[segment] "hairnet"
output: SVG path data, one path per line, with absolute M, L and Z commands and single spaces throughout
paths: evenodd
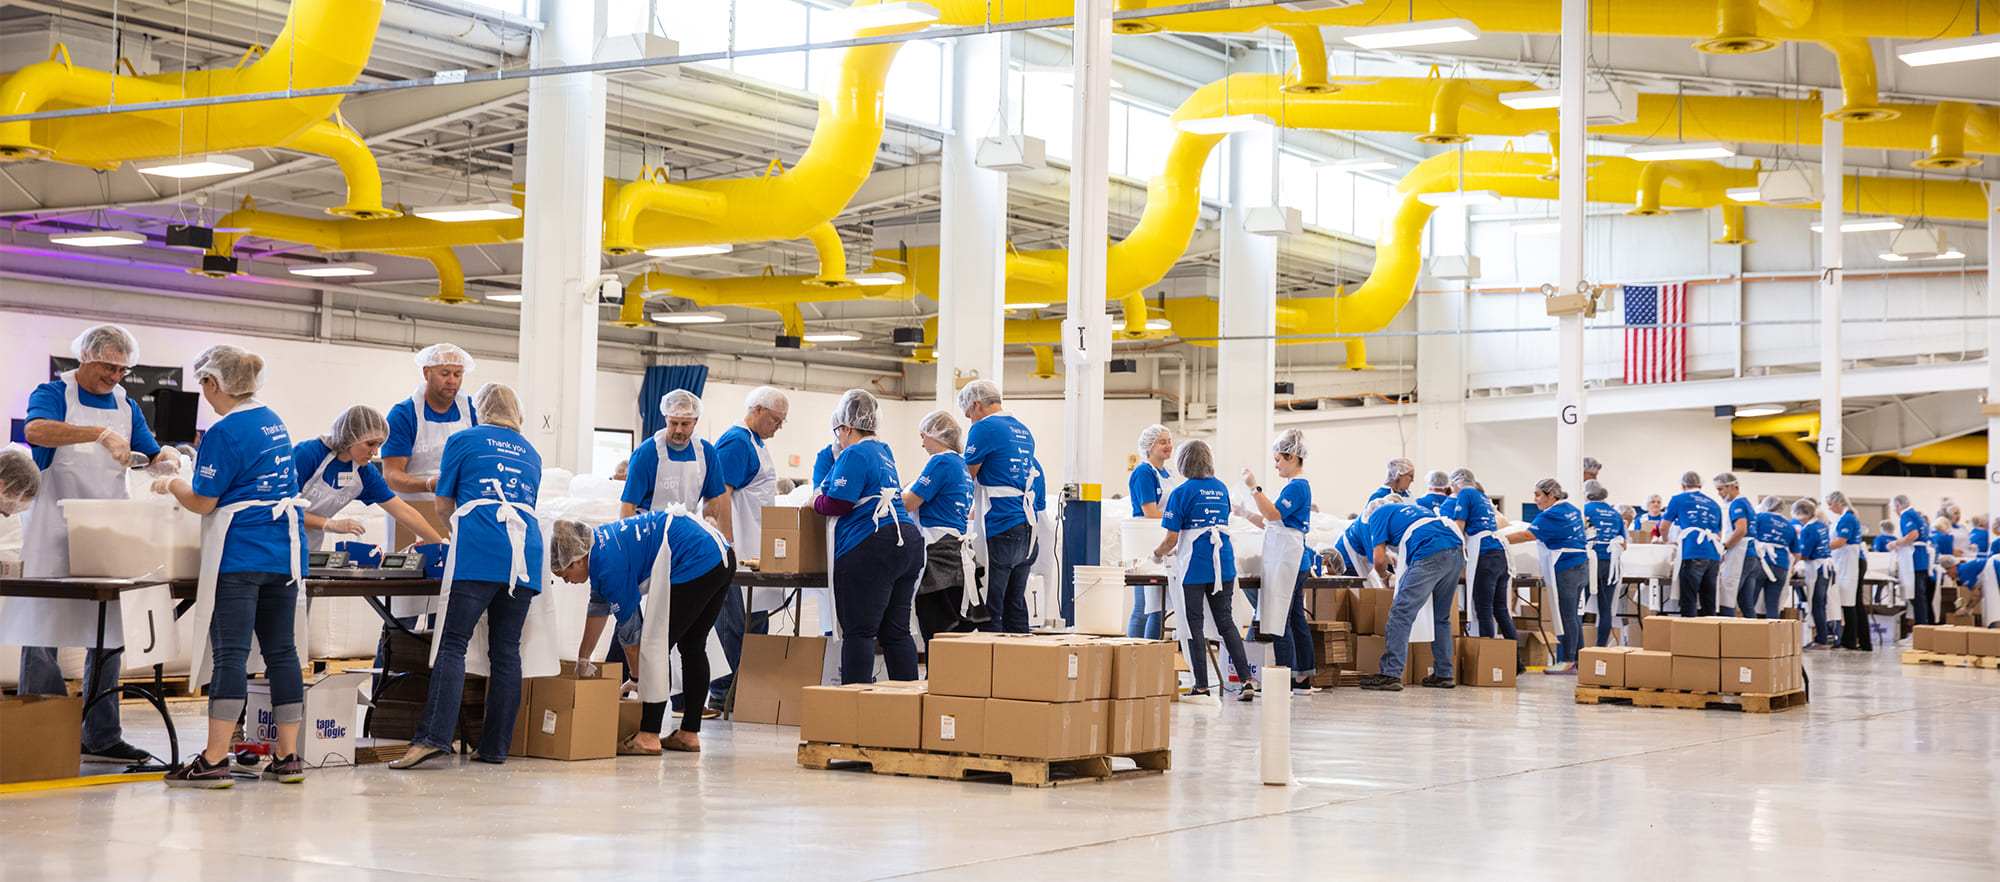
M 1001 404 L 1001 391 L 997 384 L 987 379 L 976 379 L 969 383 L 958 392 L 957 403 L 961 413 L 968 413 L 976 406 L 989 406 Z
M 700 419 L 702 415 L 702 403 L 699 397 L 686 389 L 673 389 L 663 396 L 659 406 L 661 415 L 669 418 Z
M 1476 481 L 1474 474 L 1470 469 L 1464 468 L 1459 468 L 1451 472 L 1449 478 L 1451 484 L 1462 486 L 1469 486 Z
M 1791 505 L 1791 513 L 1796 517 L 1803 519 L 1811 519 L 1816 515 L 1817 507 L 1811 498 L 1800 498 Z
M 1637 513 L 1633 507 L 1628 505 L 1619 505 L 1616 509 L 1621 519 L 1629 521 L 1635 518 Z
M 551 570 L 558 571 L 565 569 L 587 556 L 592 546 L 592 531 L 586 524 L 573 520 L 556 520 L 552 526 L 548 540 L 549 557 Z
M 1989 517 L 1985 514 L 1978 514 L 1971 516 L 1971 523 L 1976 526 L 1983 527 L 1987 526 L 1989 522 Z
M 352 405 L 335 418 L 327 434 L 320 439 L 333 452 L 338 453 L 371 437 L 379 436 L 386 439 L 388 432 L 386 421 L 381 413 L 365 405 Z
M 1273 443 L 1271 447 L 1273 453 L 1290 455 L 1302 463 L 1307 456 L 1307 448 L 1302 432 L 1295 428 L 1285 430 Z
M 1426 488 L 1433 490 L 1446 490 L 1450 485 L 1449 477 L 1447 473 L 1441 470 L 1432 470 L 1426 474 Z
M 1758 506 L 1759 511 L 1769 513 L 1776 513 L 1782 510 L 1783 503 L 1782 499 L 1775 495 L 1766 495 L 1760 499 Z
M 1939 532 L 1945 532 L 1950 530 L 1951 525 L 1949 520 L 1943 516 L 1939 516 L 1932 521 L 1932 530 Z
M 1369 501 L 1365 508 L 1364 517 L 1372 516 L 1377 510 L 1386 505 L 1394 503 L 1399 503 L 1403 501 L 1399 496 L 1392 494 L 1386 496 L 1380 497 Z
M 1534 485 L 1536 490 L 1545 494 L 1558 502 L 1568 498 L 1566 493 L 1555 478 L 1543 478 Z
M 948 411 L 942 410 L 934 410 L 924 416 L 920 422 L 919 429 L 921 436 L 935 440 L 955 452 L 963 452 L 963 439 L 961 429 Z
M 765 385 L 753 389 L 746 398 L 745 403 L 746 414 L 760 407 L 778 414 L 788 414 L 788 401 L 783 392 L 771 386 Z
M 1345 552 L 1337 552 L 1322 556 L 1328 575 L 1333 576 L 1347 575 L 1349 568 Z
M 1384 483 L 1392 483 L 1402 475 L 1414 475 L 1415 471 L 1414 463 L 1410 460 L 1403 458 L 1397 458 L 1389 461 L 1387 467 L 1387 474 Z
M 1844 508 L 1850 507 L 1850 503 L 1844 493 L 1839 490 L 1834 490 L 1825 495 L 1825 503 L 1829 505 L 1839 505 Z
M 424 368 L 446 365 L 460 365 L 466 373 L 475 370 L 475 363 L 471 356 L 458 346 L 448 343 L 438 343 L 425 348 L 415 354 L 414 361 L 417 366 Z
M 1912 508 L 1911 499 L 1906 494 L 1898 494 L 1892 497 L 1891 504 L 1892 509 L 1898 511 Z
M 1190 439 L 1182 443 L 1177 449 L 1174 460 L 1176 469 L 1183 477 L 1191 480 L 1211 478 L 1215 475 L 1212 451 L 1206 443 L 1198 439 Z
M 86 329 L 72 342 L 71 352 L 81 363 L 97 362 L 129 367 L 137 363 L 138 351 L 135 339 L 125 328 L 114 324 L 99 324 Z
M 209 347 L 197 355 L 194 365 L 196 382 L 205 377 L 213 378 L 224 394 L 237 397 L 255 394 L 264 384 L 264 360 L 259 356 L 234 345 L 218 344 Z
M 1608 491 L 1601 483 L 1594 479 L 1584 481 L 1582 486 L 1586 501 L 1603 501 L 1608 498 Z
M 38 494 L 40 486 L 40 470 L 35 464 L 29 452 L 19 447 L 9 446 L 0 450 L 0 514 L 12 515 L 25 511 L 29 504 Z
M 1163 437 L 1170 437 L 1170 431 L 1164 425 L 1154 424 L 1143 429 L 1138 438 L 1137 449 L 1141 455 L 1148 455 L 1156 442 Z
M 1947 499 L 1942 502 L 1938 513 L 1942 516 L 1950 517 L 1961 513 L 1960 507 L 1952 500 Z
M 1602 466 L 1601 462 L 1592 457 L 1584 457 L 1582 464 L 1582 469 L 1587 472 L 1596 471 L 1601 471 Z
M 863 433 L 873 434 L 877 431 L 880 409 L 878 401 L 869 393 L 860 389 L 851 389 L 844 393 L 831 414 L 831 426 L 836 429 L 844 427 Z
M 1889 533 L 1893 534 L 1895 531 L 1895 525 L 1893 521 L 1889 519 L 1885 519 L 1879 522 L 1878 527 L 1885 533 Z
M 519 431 L 524 419 L 523 411 L 515 391 L 507 385 L 498 383 L 485 383 L 473 395 L 473 405 L 481 423 L 501 426 Z
M 1739 482 L 1733 472 L 1723 472 L 1714 476 L 1713 481 L 1717 486 L 1737 486 Z
M 1686 471 L 1681 478 L 1681 486 L 1684 488 L 1698 488 L 1702 486 L 1702 480 L 1700 475 L 1694 471 Z
M 1663 498 L 1661 494 L 1655 493 L 1649 495 L 1646 500 L 1648 503 L 1655 502 L 1662 502 Z

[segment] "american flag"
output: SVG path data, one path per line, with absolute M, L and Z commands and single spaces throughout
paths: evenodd
M 1686 376 L 1686 329 L 1682 327 L 1633 327 L 1686 323 L 1686 284 L 1622 286 L 1625 308 L 1625 323 L 1623 380 L 1627 385 L 1682 381 Z

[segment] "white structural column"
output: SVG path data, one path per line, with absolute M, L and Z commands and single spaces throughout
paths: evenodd
M 1073 132 L 1070 186 L 1068 294 L 1064 335 L 1065 373 L 1065 476 L 1068 483 L 1077 486 L 1082 500 L 1093 508 L 1101 498 L 1104 387 L 1110 325 L 1105 315 L 1109 189 L 1108 166 L 1112 0 L 1076 0 L 1072 60 L 1073 88 Z M 1090 530 L 1091 548 L 1095 548 L 1095 529 Z
M 1227 136 L 1224 171 L 1227 204 L 1222 213 L 1219 283 L 1219 341 L 1216 351 L 1217 374 L 1215 455 L 1218 476 L 1233 485 L 1239 470 L 1248 467 L 1264 481 L 1275 481 L 1266 451 L 1273 431 L 1273 380 L 1275 373 L 1275 319 L 1277 238 L 1246 232 L 1244 219 L 1250 210 L 1279 204 L 1273 181 L 1277 136 L 1273 127 L 1264 126 Z
M 1561 294 L 1575 294 L 1584 281 L 1587 180 L 1585 89 L 1586 53 L 1589 37 L 1589 0 L 1563 0 L 1560 47 L 1559 172 L 1558 186 L 1560 231 L 1559 284 Z M 1555 477 L 1572 497 L 1581 501 L 1581 461 L 1587 411 L 1583 381 L 1583 315 L 1571 314 L 1558 317 L 1558 365 L 1557 385 Z
M 1987 256 L 1988 270 L 1985 289 L 1986 312 L 1989 317 L 1987 325 L 1987 357 L 1989 364 L 1989 384 L 1986 396 L 1988 420 L 1989 448 L 1987 470 L 1989 501 L 1987 511 L 2000 514 L 2000 415 L 2000 409 L 1994 409 L 2000 402 L 2000 353 L 1995 344 L 2000 340 L 2000 280 L 2000 269 L 1996 269 L 1996 257 L 2000 257 L 2000 184 L 1989 183 L 1987 192 L 1991 211 L 1987 218 Z
M 595 423 L 598 310 L 595 289 L 600 270 L 606 93 L 604 77 L 594 73 L 530 79 L 522 286 L 519 391 L 527 422 L 522 429 L 547 466 L 589 472 Z M 534 63 L 538 66 L 588 63 L 601 36 L 600 2 L 544 2 L 545 29 L 534 39 Z
M 959 37 L 953 55 L 953 134 L 945 139 L 941 169 L 942 212 L 940 226 L 939 313 L 936 336 L 937 395 L 941 407 L 953 411 L 956 388 L 976 377 L 1002 381 L 1007 175 L 976 166 L 977 147 L 995 118 L 1005 118 L 1003 77 L 1009 34 Z
M 1843 239 L 1841 228 L 1844 203 L 1844 122 L 1823 121 L 1821 171 L 1824 182 L 1822 208 L 1820 312 L 1821 316 L 1820 375 L 1821 385 L 1819 454 L 1820 458 L 1820 499 L 1840 486 L 1842 463 L 1842 420 L 1841 347 Z M 1822 94 L 1828 112 L 1841 108 L 1843 97 L 1838 89 Z
M 1417 338 L 1416 385 L 1418 395 L 1416 445 L 1412 455 L 1421 470 L 1442 469 L 1447 471 L 1467 465 L 1464 353 L 1466 338 L 1460 331 L 1466 327 L 1465 318 L 1469 294 L 1460 289 L 1445 293 L 1419 296 L 1416 303 L 1419 331 L 1434 332 Z M 1423 289 L 1434 287 L 1420 282 Z

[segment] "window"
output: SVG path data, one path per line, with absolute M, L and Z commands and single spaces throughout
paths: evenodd
M 627 462 L 634 449 L 634 431 L 627 429 L 612 429 L 598 428 L 593 430 L 593 442 L 591 474 L 607 477 L 614 475 L 619 464 Z
M 527 0 L 464 0 L 467 5 L 492 9 L 510 15 L 523 17 L 527 15 Z M 560 0 L 544 0 L 551 3 L 560 2 Z
M 1126 160 L 1127 174 L 1144 181 L 1164 173 L 1174 137 L 1177 133 L 1166 114 L 1133 104 L 1128 109 Z
M 1281 151 L 1279 155 L 1279 204 L 1299 209 L 1304 223 L 1319 225 L 1319 209 L 1317 179 L 1321 173 L 1311 167 L 1312 163 L 1306 157 L 1292 153 Z
M 808 42 L 807 8 L 791 0 L 734 0 L 736 7 L 735 49 L 742 50 L 796 45 Z M 806 88 L 806 56 L 801 51 L 733 58 L 733 72 L 796 89 Z

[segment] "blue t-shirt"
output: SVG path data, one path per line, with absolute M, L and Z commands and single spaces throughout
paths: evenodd
M 1343 531 L 1341 540 L 1336 547 L 1346 563 L 1349 575 L 1362 575 L 1373 567 L 1372 544 L 1368 525 L 1365 518 L 1357 518 Z
M 816 456 L 813 471 L 812 481 L 814 489 L 823 491 L 826 481 L 832 470 L 836 458 L 832 445 L 822 448 Z
M 1801 554 L 1801 559 L 1809 561 L 1827 559 L 1830 555 L 1829 531 L 1826 524 L 1815 519 L 1800 526 L 1798 542 L 1796 549 Z
M 1886 535 L 1879 535 L 1874 538 L 1872 545 L 1872 550 L 1876 552 L 1888 552 L 1892 551 L 1891 544 L 1897 537 Z
M 1758 553 L 1776 567 L 1789 567 L 1791 553 L 1799 551 L 1799 535 L 1794 530 L 1789 520 L 1783 516 L 1772 512 L 1762 512 L 1755 515 L 1752 524 L 1751 535 L 1759 545 Z M 1764 551 L 1767 548 L 1776 548 L 1777 552 Z
M 1624 523 L 1614 506 L 1602 501 L 1587 501 L 1583 508 L 1584 518 L 1595 532 L 1589 543 L 1589 546 L 1599 560 L 1609 560 L 1611 556 L 1611 542 L 1623 535 Z
M 320 483 L 333 488 L 340 488 L 343 476 L 358 472 L 361 489 L 357 500 L 365 504 L 377 505 L 395 497 L 377 467 L 371 463 L 361 464 L 358 471 L 353 463 L 345 462 L 335 457 L 326 464 Z M 325 443 L 316 437 L 300 443 L 294 447 L 293 454 L 296 477 L 302 492 L 321 465 L 331 455 Z
M 969 529 L 973 485 L 962 456 L 954 451 L 946 450 L 932 456 L 909 491 L 924 500 L 918 511 L 919 527 L 944 527 L 964 532 Z
M 646 512 L 593 529 L 588 568 L 592 597 L 604 599 L 619 622 L 625 622 L 642 609 L 641 590 L 649 580 L 664 537 L 672 548 L 674 576 L 678 583 L 692 582 L 726 561 L 714 537 L 693 517 L 673 517 L 671 527 L 661 528 L 671 518 L 666 512 Z
M 1843 539 L 1850 545 L 1858 545 L 1862 537 L 1862 528 L 1858 517 L 1851 508 L 1838 518 L 1834 526 L 1832 536 Z
M 639 445 L 628 461 L 628 475 L 620 501 L 631 504 L 639 511 L 652 510 L 654 487 L 659 469 L 659 449 L 654 438 L 648 438 Z M 717 498 L 727 491 L 723 467 L 714 446 L 704 439 L 696 439 L 678 451 L 668 447 L 667 456 L 670 462 L 694 462 L 698 454 L 704 462 L 704 476 L 698 499 L 703 502 Z
M 1171 476 L 1164 467 L 1156 467 L 1149 463 L 1142 463 L 1131 472 L 1128 481 L 1128 489 L 1131 505 L 1131 513 L 1134 518 L 1143 516 L 1143 506 L 1148 503 L 1157 505 L 1162 502 L 1162 487 Z
M 412 455 L 416 436 L 417 404 L 419 398 L 413 396 L 392 406 L 386 416 L 389 429 L 389 434 L 378 454 L 383 457 L 407 457 Z M 458 402 L 454 400 L 453 404 L 443 412 L 433 412 L 426 401 L 422 409 L 425 422 L 454 423 L 461 419 Z M 470 415 L 472 425 L 478 425 L 477 413 L 473 411 Z
M 1969 543 L 1976 554 L 1983 556 L 1989 553 L 1990 533 L 1976 527 L 1969 532 Z
M 1497 530 L 1497 518 L 1495 510 L 1486 494 L 1474 487 L 1468 486 L 1460 490 L 1454 497 L 1453 519 L 1462 521 L 1465 535 L 1469 536 Z M 1489 536 L 1482 539 L 1479 550 L 1482 554 L 1488 551 L 1505 551 L 1504 545 L 1495 537 Z
M 58 380 L 42 384 L 31 393 L 24 423 L 42 419 L 67 422 L 67 405 L 64 383 Z M 160 446 L 148 426 L 136 400 L 128 398 L 127 405 L 131 412 L 131 435 L 128 441 L 133 451 L 151 458 L 159 453 Z M 116 405 L 115 393 L 96 395 L 79 386 L 77 390 L 79 405 L 102 410 L 112 410 Z M 30 453 L 37 467 L 46 470 L 53 462 L 54 448 L 31 446 Z
M 1459 506 L 1456 495 L 1445 497 L 1437 506 L 1436 513 L 1448 519 L 1457 520 L 1459 516 Z
M 244 406 L 231 411 L 207 430 L 197 456 L 192 489 L 197 495 L 216 499 L 218 508 L 246 501 L 279 501 L 298 495 L 298 482 L 293 461 L 293 447 L 286 427 L 270 408 Z M 235 514 L 227 533 L 218 573 L 291 573 L 292 536 L 287 532 L 288 520 L 271 518 L 271 508 L 256 506 Z M 302 518 L 297 536 L 300 570 L 304 569 L 306 549 Z
M 1035 447 L 1034 440 L 1028 429 L 1011 414 L 1000 413 L 974 422 L 967 433 L 964 457 L 968 467 L 979 467 L 979 472 L 973 477 L 979 486 L 1031 489 Z M 984 525 L 984 535 L 992 536 L 1027 522 L 1026 510 L 1020 497 L 990 497 Z
M 1369 496 L 1366 502 L 1373 502 L 1374 500 L 1395 494 L 1395 492 L 1389 485 L 1385 484 L 1375 489 Z
M 541 457 L 520 433 L 500 426 L 478 426 L 455 432 L 445 444 L 435 496 L 452 499 L 460 506 L 477 499 L 494 499 L 521 503 L 531 507 L 536 504 L 543 469 Z M 453 579 L 509 583 L 512 555 L 506 529 L 499 521 L 500 514 L 496 506 L 483 506 L 461 517 L 451 539 L 457 551 Z M 540 593 L 543 579 L 543 536 L 535 515 L 516 511 L 527 523 L 524 552 L 528 564 L 526 576 L 517 585 Z
M 1633 530 L 1638 531 L 1649 531 L 1664 522 L 1664 512 L 1660 515 L 1655 515 L 1642 511 L 1635 516 Z
M 1926 541 L 1931 533 L 1923 515 L 1914 509 L 1910 509 L 1903 512 L 1899 519 L 1898 534 L 1897 538 L 1915 532 L 1918 542 Z M 1913 545 L 1913 568 L 1921 572 L 1930 568 L 1930 554 L 1920 545 Z
M 872 437 L 842 449 L 834 464 L 824 491 L 829 498 L 857 504 L 857 508 L 840 518 L 835 529 L 835 555 L 843 557 L 880 529 L 900 530 L 896 523 L 915 523 L 902 505 L 901 488 L 892 453 L 886 444 Z M 886 517 L 878 523 L 875 517 L 876 497 L 884 490 L 891 491 L 894 524 Z
M 1719 539 L 1701 537 L 1690 533 L 1690 529 L 1704 529 L 1714 533 L 1722 533 L 1722 510 L 1715 501 L 1696 490 L 1687 490 L 1673 497 L 1662 518 L 1664 524 L 1680 526 L 1683 532 L 1680 541 L 1682 558 L 1688 560 L 1721 560 Z
M 764 441 L 754 432 L 739 424 L 729 428 L 713 446 L 714 452 L 720 464 L 721 481 L 732 491 L 740 489 L 750 484 L 758 475 L 761 464 L 760 450 L 764 447 Z
M 1308 481 L 1300 476 L 1291 479 L 1280 491 L 1273 505 L 1279 510 L 1283 524 L 1287 527 L 1304 532 L 1309 532 L 1312 503 L 1311 489 Z M 1312 570 L 1317 555 L 1307 553 L 1301 557 L 1300 572 Z
M 1956 575 L 1960 584 L 1970 587 L 1979 587 L 1979 580 L 1990 559 L 1989 556 L 1982 555 L 1962 562 L 1956 567 Z
M 1585 524 L 1582 513 L 1575 505 L 1565 501 L 1559 501 L 1541 512 L 1530 522 L 1529 529 L 1536 539 L 1553 551 L 1568 549 L 1583 551 L 1586 545 Z M 1588 554 L 1558 554 L 1553 565 L 1557 572 L 1588 564 Z
M 1188 479 L 1171 492 L 1163 508 L 1165 515 L 1162 525 L 1167 532 L 1188 532 L 1216 525 L 1226 525 L 1232 510 L 1228 489 L 1218 478 Z M 1214 566 L 1216 551 L 1212 536 L 1196 537 L 1191 547 L 1187 573 L 1183 579 L 1184 584 L 1210 584 L 1218 581 Z M 1237 578 L 1233 548 L 1228 533 L 1220 534 L 1221 582 Z
M 1414 504 L 1433 512 L 1438 512 L 1442 504 L 1452 497 L 1443 491 L 1432 491 L 1414 500 Z
M 1386 544 L 1394 548 L 1404 532 L 1413 522 L 1434 516 L 1429 512 L 1412 504 L 1396 503 L 1382 506 L 1368 516 L 1370 548 Z M 1419 526 L 1409 538 L 1409 547 L 1403 548 L 1402 560 L 1405 566 L 1409 566 L 1435 553 L 1462 548 L 1462 542 L 1452 527 L 1440 521 Z
M 1726 511 L 1726 521 L 1718 533 L 1724 540 L 1735 530 L 1735 521 L 1740 519 L 1745 522 L 1745 540 L 1754 536 L 1756 511 L 1754 506 L 1747 497 L 1740 495 L 1729 501 Z

